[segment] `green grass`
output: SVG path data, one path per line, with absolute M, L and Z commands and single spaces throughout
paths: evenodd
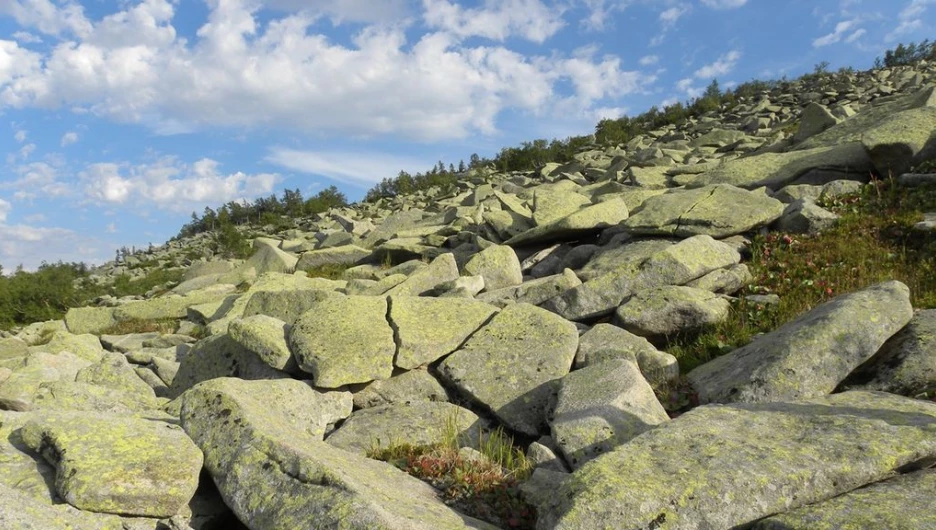
M 726 321 L 693 334 L 672 337 L 664 349 L 678 358 L 683 374 L 711 359 L 748 343 L 758 334 L 768 332 L 838 295 L 856 291 L 886 280 L 899 280 L 910 288 L 914 308 L 936 308 L 936 234 L 911 230 L 913 225 L 923 219 L 923 212 L 936 211 L 936 186 L 903 188 L 890 181 L 874 181 L 859 193 L 824 202 L 822 206 L 842 216 L 837 224 L 819 235 L 773 233 L 755 238 L 751 248 L 753 256 L 748 264 L 754 277 L 753 283 L 742 290 Z M 767 307 L 747 301 L 748 294 L 778 294 L 781 301 L 774 307 Z
M 100 335 L 123 335 L 137 333 L 146 333 L 157 332 L 161 334 L 170 334 L 174 333 L 178 326 L 178 321 L 172 319 L 150 320 L 142 320 L 133 319 L 118 322 L 106 329 L 101 331 Z
M 353 264 L 323 264 L 318 266 L 302 269 L 306 273 L 308 277 L 316 277 L 337 280 L 344 279 L 343 275 L 345 271 L 353 266 Z
M 536 511 L 521 496 L 519 484 L 528 478 L 532 471 L 532 464 L 501 428 L 480 435 L 479 451 L 484 458 L 477 459 L 465 458 L 459 451 L 464 441 L 460 435 L 456 418 L 450 418 L 442 427 L 442 441 L 436 445 L 420 446 L 392 442 L 386 447 L 375 447 L 367 454 L 371 458 L 386 461 L 416 477 L 426 481 L 441 490 L 446 501 L 467 515 L 490 522 L 503 528 L 535 529 Z
M 132 280 L 130 276 L 126 275 L 117 276 L 111 289 L 111 294 L 118 297 L 127 296 L 142 296 L 151 290 L 156 287 L 160 287 L 168 283 L 176 283 L 180 282 L 184 274 L 185 270 L 180 268 L 170 270 L 160 268 L 149 271 L 143 278 Z

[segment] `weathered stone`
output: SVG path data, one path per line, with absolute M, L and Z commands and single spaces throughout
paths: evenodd
M 683 286 L 663 286 L 637 293 L 615 311 L 616 323 L 628 331 L 640 336 L 669 336 L 685 331 L 698 330 L 705 326 L 717 324 L 727 319 L 731 305 L 725 298 L 706 290 Z
M 178 513 L 195 493 L 203 461 L 201 453 L 181 428 L 164 422 L 96 414 L 70 412 L 66 414 L 46 414 L 29 420 L 21 430 L 23 440 L 27 445 L 44 456 L 57 469 L 55 485 L 57 493 L 73 506 L 88 511 L 157 517 L 169 517 Z
M 254 353 L 266 364 L 278 370 L 291 371 L 296 367 L 286 339 L 289 328 L 288 324 L 279 319 L 261 314 L 257 314 L 232 321 L 229 327 L 230 338 L 246 349 Z
M 476 299 L 487 302 L 499 307 L 503 307 L 511 303 L 527 303 L 533 305 L 538 305 L 582 283 L 571 269 L 565 269 L 562 273 L 524 282 L 519 285 L 482 293 Z
M 728 184 L 720 184 L 689 190 L 672 192 L 650 198 L 623 223 L 631 233 L 651 235 L 673 235 L 682 237 L 703 234 L 718 238 L 743 233 L 768 224 L 780 217 L 784 208 L 781 202 L 762 193 L 747 191 Z
M 292 289 L 279 291 L 261 291 L 250 295 L 243 311 L 243 318 L 259 315 L 263 315 L 275 318 L 291 325 L 303 314 L 310 309 L 315 307 L 323 300 L 330 297 L 340 296 L 340 294 L 332 290 L 314 289 Z
M 78 510 L 66 504 L 55 504 L 45 502 L 4 484 L 0 484 L 0 527 L 7 529 L 24 530 L 45 530 L 56 529 L 79 530 L 127 530 L 121 518 L 113 515 L 99 514 Z
M 652 255 L 678 242 L 672 239 L 640 238 L 626 240 L 616 244 L 612 242 L 598 249 L 581 269 L 576 272 L 583 281 L 588 281 L 615 270 L 628 266 L 637 267 Z
M 621 199 L 615 199 L 586 207 L 574 213 L 543 225 L 538 226 L 510 239 L 505 243 L 512 246 L 519 246 L 545 242 L 578 238 L 595 233 L 607 227 L 616 225 L 627 218 L 628 212 L 625 202 Z
M 115 308 L 114 317 L 117 321 L 136 320 L 143 320 L 147 321 L 169 319 L 179 319 L 187 317 L 187 307 L 210 302 L 218 302 L 234 291 L 235 286 L 228 284 L 219 284 L 214 286 L 188 293 L 184 296 L 168 295 L 137 302 L 128 303 Z
M 424 298 L 420 297 L 401 297 L 395 296 L 390 298 L 389 320 L 395 331 L 397 346 L 396 357 L 394 362 L 397 367 L 409 370 L 432 362 L 452 352 L 497 312 L 497 308 L 491 305 L 473 300 Z
M 33 396 L 30 410 L 81 411 L 128 415 L 140 415 L 146 413 L 154 413 L 160 404 L 154 397 L 138 393 L 131 393 L 121 390 L 84 382 L 63 381 L 41 383 Z
M 411 403 L 422 401 L 447 401 L 447 395 L 445 390 L 437 380 L 425 369 L 421 368 L 408 371 L 394 376 L 387 380 L 371 382 L 362 390 L 355 393 L 353 397 L 354 406 L 361 409 L 383 405 Z
M 886 341 L 910 321 L 912 314 L 908 288 L 900 282 L 891 281 L 838 297 L 817 307 L 773 331 L 757 338 L 749 344 L 696 368 L 686 375 L 698 393 L 700 402 L 754 402 L 777 401 L 814 397 L 830 393 L 847 375 L 873 355 Z
M 277 387 L 295 384 L 290 381 L 267 382 L 261 387 L 241 388 L 225 379 L 201 384 L 182 398 L 182 422 L 186 431 L 205 454 L 205 464 L 227 505 L 252 529 L 265 530 L 307 527 L 312 520 L 316 526 L 354 529 L 425 530 L 493 527 L 456 513 L 441 502 L 435 489 L 386 463 L 371 460 L 333 447 L 321 441 L 321 435 L 310 432 L 308 421 L 287 412 L 308 401 L 310 397 L 289 395 L 287 400 L 280 397 Z M 316 392 L 309 387 L 304 393 L 311 397 Z
M 658 350 L 645 339 L 611 324 L 599 323 L 580 336 L 578 349 L 574 362 L 575 368 L 579 369 L 610 360 L 619 359 L 635 361 L 644 377 L 654 386 L 662 386 L 677 379 L 679 375 L 679 366 L 675 356 Z
M 558 530 L 606 528 L 627 529 L 665 528 L 669 530 L 746 527 L 761 518 L 829 498 L 886 477 L 899 467 L 936 456 L 936 408 L 934 404 L 881 393 L 848 392 L 801 402 L 702 406 L 663 424 L 582 467 L 539 499 L 537 528 Z
M 55 332 L 47 343 L 30 347 L 30 351 L 41 351 L 56 354 L 64 352 L 68 352 L 92 362 L 97 362 L 103 356 L 104 351 L 98 337 L 91 334 L 76 335 L 66 332 Z
M 932 501 L 932 492 L 936 490 L 936 468 L 901 475 L 854 490 L 837 497 L 811 505 L 805 506 L 763 519 L 754 524 L 752 530 L 824 530 L 886 528 L 890 530 L 911 530 L 936 528 L 936 507 Z
M 313 375 L 316 386 L 324 388 L 334 388 L 353 383 L 363 383 L 375 380 L 386 379 L 391 376 L 396 348 L 393 331 L 387 319 L 388 305 L 386 298 L 355 296 L 326 297 L 298 318 L 290 331 L 288 339 L 290 347 L 300 369 Z
M 366 259 L 371 255 L 371 251 L 352 245 L 345 245 L 332 248 L 328 248 L 306 252 L 301 255 L 296 265 L 296 270 L 305 270 L 332 265 L 343 265 L 356 264 Z
M 440 377 L 459 391 L 488 408 L 509 427 L 525 434 L 536 435 L 543 428 L 551 394 L 554 390 L 554 381 L 568 373 L 578 345 L 578 334 L 573 324 L 534 306 L 526 304 L 516 304 L 507 307 L 495 316 L 487 325 L 477 332 L 459 349 L 446 358 L 439 366 Z
M 669 419 L 668 415 L 656 397 L 652 388 L 641 374 L 635 362 L 622 359 L 611 359 L 570 373 L 562 379 L 554 412 L 550 424 L 553 438 L 574 471 L 589 461 L 632 439 L 643 432 Z
M 837 124 L 839 121 L 835 116 L 831 114 L 827 108 L 819 104 L 813 102 L 806 105 L 803 110 L 800 117 L 800 125 L 792 140 L 797 143 L 817 134 Z
M 254 353 L 243 347 L 226 334 L 210 336 L 198 342 L 182 360 L 169 388 L 168 396 L 172 398 L 178 397 L 186 390 L 200 382 L 222 377 L 236 377 L 249 380 L 287 378 L 287 374 L 271 367 L 265 363 Z
M 533 197 L 533 220 L 537 226 L 548 224 L 576 212 L 582 208 L 592 203 L 586 196 L 576 193 L 572 190 L 558 190 L 541 187 L 534 190 Z
M 789 204 L 784 210 L 780 218 L 776 220 L 774 226 L 775 230 L 787 232 L 815 234 L 827 229 L 834 225 L 839 216 L 819 206 L 810 199 L 799 199 Z
M 458 266 L 452 253 L 445 253 L 432 260 L 428 267 L 424 267 L 413 273 L 404 281 L 387 291 L 387 295 L 410 296 L 417 296 L 422 295 L 434 289 L 441 284 L 459 278 Z
M 402 444 L 414 446 L 425 446 L 443 443 L 453 437 L 467 445 L 472 436 L 476 439 L 481 428 L 479 417 L 469 410 L 447 402 L 419 402 L 384 405 L 355 411 L 340 427 L 326 438 L 326 442 L 336 447 L 365 456 L 370 451 Z
M 479 275 L 483 277 L 486 291 L 490 291 L 521 284 L 523 280 L 520 263 L 515 252 L 511 247 L 503 245 L 492 245 L 474 256 L 466 263 L 463 270 L 469 275 Z
M 98 334 L 111 327 L 116 323 L 116 319 L 114 318 L 115 308 L 109 307 L 81 307 L 79 308 L 71 308 L 66 312 L 65 319 L 66 326 L 71 333 L 79 335 L 89 333 Z
M 81 383 L 88 383 L 125 392 L 130 395 L 139 396 L 138 400 L 146 400 L 152 403 L 151 408 L 157 408 L 156 397 L 152 388 L 139 378 L 124 356 L 118 353 L 107 353 L 101 360 L 90 366 L 80 369 L 76 375 L 75 381 Z
M 19 411 L 29 410 L 42 383 L 60 381 L 74 381 L 79 370 L 91 364 L 91 362 L 67 352 L 56 354 L 51 354 L 44 352 L 34 352 L 27 355 L 24 364 L 12 371 L 0 386 L 0 408 Z
M 686 286 L 707 290 L 715 293 L 728 294 L 733 294 L 753 280 L 753 277 L 746 264 L 737 264 L 724 269 L 718 269 L 687 283 Z

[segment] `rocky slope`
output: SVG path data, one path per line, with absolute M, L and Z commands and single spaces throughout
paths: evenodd
M 131 258 L 163 267 L 187 267 L 184 279 L 167 294 L 143 300 L 111 300 L 69 311 L 64 321 L 38 323 L 0 342 L 0 528 L 212 529 L 379 528 L 490 528 L 441 501 L 435 489 L 391 466 L 365 457 L 368 448 L 389 441 L 423 444 L 438 441 L 438 425 L 453 417 L 465 434 L 500 425 L 527 442 L 539 466 L 523 490 L 538 509 L 540 529 L 840 528 L 845 527 L 936 528 L 933 464 L 936 460 L 936 403 L 911 397 L 936 387 L 936 312 L 913 310 L 906 285 L 892 281 L 840 296 L 755 341 L 682 375 L 674 357 L 654 348 L 652 339 L 726 319 L 730 295 L 752 280 L 743 259 L 748 235 L 759 230 L 820 231 L 836 221 L 815 199 L 854 191 L 873 174 L 894 177 L 907 186 L 936 177 L 907 174 L 911 167 L 936 157 L 936 65 L 918 65 L 798 82 L 786 93 L 769 93 L 689 122 L 651 132 L 615 148 L 584 151 L 572 162 L 523 173 L 474 172 L 453 195 L 434 190 L 328 212 L 283 233 L 254 238 L 255 255 L 243 262 L 191 260 L 205 236 L 157 247 Z M 654 391 L 683 378 L 697 390 L 701 405 L 671 420 Z M 107 334 L 115 325 L 167 320 L 180 321 L 176 333 Z M 309 277 L 304 271 L 330 264 L 351 265 L 340 280 Z M 128 262 L 101 268 L 98 282 L 130 270 Z M 845 392 L 833 393 L 858 370 L 862 377 Z

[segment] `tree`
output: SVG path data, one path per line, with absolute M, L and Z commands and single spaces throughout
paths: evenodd
M 467 169 L 464 160 L 460 160 L 457 171 L 459 173 L 464 173 Z

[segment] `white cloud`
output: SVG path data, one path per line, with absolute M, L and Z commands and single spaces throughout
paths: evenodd
M 695 78 L 706 79 L 725 75 L 733 70 L 737 62 L 741 56 L 740 52 L 736 50 L 732 50 L 726 54 L 722 55 L 714 62 L 698 69 L 694 74 Z
M 106 226 L 106 232 L 109 233 L 116 233 L 117 231 L 116 225 L 113 221 Z
M 13 33 L 12 37 L 16 40 L 23 43 L 32 44 L 39 43 L 43 42 L 41 38 L 28 32 L 22 31 L 18 31 Z
M 64 134 L 61 139 L 60 144 L 63 147 L 77 142 L 79 138 L 78 134 L 73 131 L 69 131 Z
M 21 143 L 25 141 L 28 135 L 27 131 L 23 130 L 17 130 L 14 134 L 14 138 L 17 142 Z
M 922 28 L 922 20 L 925 13 L 930 5 L 936 4 L 936 0 L 911 0 L 899 14 L 898 19 L 899 23 L 897 27 L 885 36 L 885 42 L 892 42 L 896 41 L 903 36 L 914 32 Z
M 322 151 L 300 150 L 273 146 L 265 160 L 276 165 L 298 172 L 324 176 L 333 180 L 363 186 L 369 186 L 379 182 L 383 179 L 394 175 L 401 170 L 412 172 L 423 171 L 431 162 L 422 159 L 381 153 L 345 151 Z
M 367 23 L 396 21 L 406 17 L 410 12 L 409 0 L 266 0 L 264 3 L 266 7 L 293 12 L 307 12 L 315 16 L 325 16 L 332 19 L 334 23 L 353 22 Z
M 113 204 L 132 204 L 172 211 L 186 211 L 194 207 L 217 204 L 270 193 L 281 178 L 276 174 L 265 173 L 250 175 L 240 172 L 225 175 L 220 172 L 218 162 L 205 158 L 190 165 L 181 163 L 170 156 L 153 163 L 136 165 L 111 163 L 93 163 L 79 174 L 86 198 L 95 202 Z
M 659 19 L 665 29 L 668 29 L 674 25 L 679 19 L 690 11 L 692 7 L 687 4 L 682 4 L 667 9 L 661 12 L 659 16 Z
M 866 34 L 868 32 L 863 28 L 857 30 L 850 35 L 845 39 L 845 42 L 850 44 L 853 43 Z
M 483 7 L 477 8 L 464 8 L 447 0 L 423 0 L 424 12 L 423 16 L 427 25 L 456 35 L 461 38 L 478 37 L 501 41 L 513 36 L 518 36 L 534 42 L 541 43 L 551 37 L 565 25 L 562 16 L 563 10 L 557 6 L 547 6 L 540 0 L 485 0 Z
M 714 9 L 727 9 L 738 8 L 744 6 L 747 2 L 747 0 L 702 0 L 702 4 Z
M 7 201 L 1 198 L 0 199 L 0 223 L 5 222 L 7 217 L 9 213 L 12 209 L 12 205 Z
M 339 44 L 316 32 L 314 15 L 302 11 L 258 24 L 254 7 L 241 0 L 212 3 L 208 19 L 192 40 L 179 39 L 172 25 L 174 6 L 164 0 L 148 0 L 94 23 L 83 38 L 60 43 L 42 56 L 19 48 L 14 41 L 0 41 L 0 106 L 72 109 L 121 122 L 142 124 L 160 133 L 170 134 L 210 127 L 280 127 L 325 134 L 368 136 L 390 134 L 430 140 L 464 137 L 472 132 L 495 132 L 498 115 L 507 108 L 535 113 L 550 112 L 568 96 L 558 93 L 569 77 L 570 61 L 580 61 L 579 57 L 525 56 L 501 46 L 466 46 L 459 36 L 476 35 L 500 40 L 515 35 L 538 42 L 554 34 L 562 26 L 561 9 L 547 7 L 541 0 L 513 0 L 466 9 L 442 0 L 427 0 L 427 15 L 441 30 L 408 43 L 404 26 L 367 26 L 352 37 L 351 44 Z M 594 70 L 615 69 L 601 78 L 612 84 L 639 74 L 620 70 L 617 59 L 604 57 L 591 59 Z M 578 84 L 577 105 L 589 105 L 592 89 Z M 619 95 L 628 93 L 606 85 L 596 91 Z
M 857 24 L 857 20 L 848 20 L 837 23 L 833 32 L 813 40 L 812 45 L 814 47 L 821 47 L 840 42 L 843 36 Z
M 57 5 L 49 0 L 4 0 L 0 5 L 0 14 L 12 16 L 20 26 L 33 27 L 44 34 L 55 35 L 70 34 L 81 37 L 87 35 L 91 29 L 91 23 L 85 18 L 82 6 L 72 0 L 66 0 Z
M 55 262 L 59 261 L 70 262 L 103 262 L 106 258 L 102 253 L 99 241 L 68 229 L 56 227 L 36 227 L 22 224 L 10 225 L 0 223 L 0 261 L 6 273 L 12 272 L 16 265 L 23 265 L 25 270 L 35 270 L 43 262 Z
M 33 143 L 29 143 L 21 147 L 19 151 L 20 158 L 24 160 L 28 158 L 35 150 L 37 146 Z
M 648 66 L 656 64 L 659 60 L 659 57 L 656 55 L 648 55 L 640 58 L 639 63 L 644 66 Z
M 53 198 L 68 195 L 71 191 L 70 187 L 65 183 L 58 180 L 58 170 L 47 162 L 32 162 L 32 163 L 20 165 L 13 168 L 13 173 L 17 175 L 17 179 L 6 182 L 0 182 L 0 189 L 8 189 L 15 190 L 13 196 L 17 200 L 31 200 L 38 197 Z

